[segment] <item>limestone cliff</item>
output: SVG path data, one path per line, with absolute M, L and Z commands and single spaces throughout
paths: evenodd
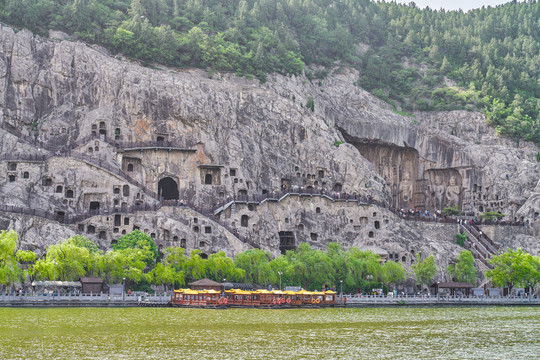
M 124 59 L 109 56 L 105 50 L 78 42 L 37 37 L 27 31 L 16 32 L 4 26 L 0 31 L 0 146 L 3 156 L 0 165 L 0 195 L 3 206 L 15 206 L 28 215 L 17 214 L 4 207 L 0 215 L 0 225 L 21 231 L 24 246 L 38 249 L 76 233 L 85 233 L 106 247 L 136 227 L 150 234 L 160 246 L 181 246 L 188 249 L 201 248 L 206 254 L 225 249 L 229 256 L 255 245 L 269 250 L 275 255 L 304 241 L 321 248 L 327 241 L 373 249 L 382 255 L 409 265 L 417 252 L 435 252 L 443 268 L 459 250 L 451 236 L 441 236 L 398 218 L 389 208 L 417 209 L 425 213 L 456 205 L 474 216 L 487 211 L 500 211 L 509 220 L 523 220 L 530 226 L 538 218 L 538 181 L 537 148 L 530 144 L 516 144 L 496 136 L 481 114 L 468 112 L 399 114 L 354 84 L 359 75 L 350 69 L 338 69 L 316 85 L 305 78 L 274 75 L 265 84 L 227 74 L 213 74 L 211 79 L 205 71 L 143 67 Z M 539 246 L 529 227 L 515 235 L 516 244 L 525 244 L 528 251 L 539 253 Z M 364 199 L 375 199 L 379 205 L 368 205 Z M 305 106 L 313 98 L 314 111 Z M 310 190 L 318 195 L 300 194 Z

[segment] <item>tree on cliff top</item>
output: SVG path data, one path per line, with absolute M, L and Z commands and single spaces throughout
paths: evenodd
M 439 11 L 389 2 L 359 1 L 333 1 L 252 0 L 248 1 L 110 0 L 0 0 L 0 21 L 46 36 L 49 29 L 60 30 L 85 41 L 100 44 L 112 50 L 148 63 L 157 61 L 173 67 L 197 67 L 257 77 L 263 82 L 271 72 L 299 75 L 303 73 L 311 80 L 324 77 L 335 66 L 350 66 L 359 70 L 358 84 L 375 95 L 404 110 L 484 110 L 488 121 L 499 134 L 525 140 L 540 142 L 540 75 L 537 26 L 540 19 L 540 7 L 536 1 L 511 2 L 494 8 L 490 7 L 467 12 Z M 454 80 L 456 86 L 447 87 L 448 79 Z

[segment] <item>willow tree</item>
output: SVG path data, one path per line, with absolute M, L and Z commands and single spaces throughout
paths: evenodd
M 295 252 L 289 251 L 286 255 L 293 268 L 293 276 L 292 280 L 293 284 L 299 285 L 306 289 L 310 290 L 321 289 L 325 283 L 330 282 L 333 277 L 332 272 L 333 270 L 330 264 L 328 255 L 322 251 L 311 248 L 309 244 L 305 243 L 301 243 Z
M 189 257 L 184 264 L 184 275 L 187 283 L 205 278 L 207 275 L 207 261 L 201 257 L 201 251 L 197 249 L 191 251 L 190 257 Z
M 2 230 L 0 234 L 0 284 L 6 287 L 8 287 L 19 281 L 22 274 L 22 270 L 16 257 L 16 251 L 18 240 L 18 235 L 14 230 L 6 231 Z
M 364 291 L 369 291 L 373 288 L 380 285 L 377 280 L 381 273 L 381 257 L 371 251 L 363 251 L 353 246 L 346 254 L 347 274 L 344 283 L 346 291 L 356 290 L 361 287 Z
M 36 262 L 35 269 L 38 274 L 38 278 L 43 279 L 48 279 L 64 281 L 76 281 L 87 274 L 87 267 L 90 261 L 90 253 L 88 249 L 80 247 L 69 241 L 65 241 L 61 243 L 52 245 L 48 247 L 45 258 L 40 259 Z
M 235 264 L 231 258 L 227 257 L 224 251 L 220 251 L 217 253 L 211 254 L 208 258 L 206 267 L 207 277 L 215 281 L 220 282 L 224 279 L 227 279 L 234 282 L 238 282 L 242 280 L 245 275 L 245 271 L 235 266 Z
M 395 286 L 405 280 L 406 275 L 406 271 L 402 264 L 397 262 L 391 261 L 387 261 L 383 266 L 382 264 L 381 273 L 380 277 L 383 283 L 388 286 L 388 285 L 393 284 L 395 288 Z
M 30 250 L 17 250 L 16 257 L 19 263 L 27 265 L 24 271 L 23 279 L 32 282 L 36 279 L 35 278 L 36 272 L 34 268 L 37 257 L 36 253 Z
M 417 282 L 421 284 L 429 285 L 435 276 L 437 272 L 437 267 L 435 259 L 432 253 L 426 259 L 422 260 L 421 258 L 421 254 L 417 252 L 416 259 L 416 263 L 411 266 Z
M 272 257 L 269 251 L 259 249 L 250 249 L 235 256 L 234 262 L 237 268 L 243 269 L 245 273 L 244 281 L 248 283 L 254 283 L 262 285 L 267 285 L 276 280 L 275 272 L 272 268 L 271 263 Z M 277 270 L 283 274 L 284 270 Z
M 178 247 L 168 247 L 163 252 L 163 258 L 161 262 L 157 264 L 148 275 L 148 280 L 154 284 L 163 285 L 171 285 L 173 289 L 185 285 L 185 280 L 183 268 L 186 261 L 185 255 L 185 249 Z

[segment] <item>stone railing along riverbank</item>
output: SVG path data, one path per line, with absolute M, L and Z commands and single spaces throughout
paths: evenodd
M 540 296 L 534 296 L 515 297 L 503 296 L 473 296 L 419 295 L 388 296 L 376 295 L 344 295 L 348 307 L 361 306 L 408 305 L 432 305 L 436 306 L 441 305 L 496 305 L 500 306 L 511 305 L 540 305 Z
M 22 295 L 16 294 L 0 294 L 0 306 L 10 307 L 15 306 L 29 307 L 38 306 L 47 307 L 51 306 L 82 307 L 123 307 L 146 306 L 169 306 L 171 295 L 166 293 L 151 295 L 126 294 L 122 295 L 111 295 L 103 293 L 99 294 L 52 294 L 38 295 L 26 294 Z M 478 297 L 458 296 L 414 295 L 392 296 L 368 295 L 345 295 L 342 297 L 338 297 L 338 301 L 346 299 L 346 307 L 411 305 L 418 306 L 472 305 L 479 306 L 489 305 L 496 306 L 513 306 L 518 305 L 535 306 L 540 305 L 540 297 L 536 296 L 512 297 L 494 297 L 482 296 Z
M 18 294 L 0 294 L 0 306 L 61 306 L 100 307 L 129 307 L 138 306 L 141 304 L 151 304 L 157 306 L 167 305 L 170 301 L 171 295 L 166 293 L 150 295 L 146 294 L 142 295 L 138 294 L 110 295 L 105 293 L 93 294 L 58 294 L 47 293 L 45 294 L 26 294 L 22 295 Z

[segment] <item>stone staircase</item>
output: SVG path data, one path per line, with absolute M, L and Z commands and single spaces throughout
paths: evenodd
M 493 268 L 489 263 L 489 259 L 494 256 L 499 254 L 499 247 L 485 234 L 484 234 L 476 224 L 470 224 L 466 223 L 460 224 L 460 230 L 467 236 L 467 240 L 464 246 L 467 250 L 471 251 L 476 260 L 477 259 L 490 269 Z

